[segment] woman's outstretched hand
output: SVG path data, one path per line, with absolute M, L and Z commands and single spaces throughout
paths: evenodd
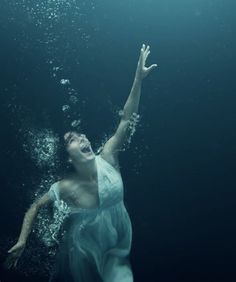
M 9 255 L 7 257 L 3 265 L 5 268 L 9 269 L 13 266 L 16 267 L 17 263 L 25 248 L 25 242 L 20 242 L 18 241 L 12 248 L 8 250 Z
M 136 71 L 136 79 L 141 79 L 141 80 L 147 76 L 151 71 L 152 70 L 158 66 L 157 64 L 152 64 L 151 66 L 147 67 L 145 66 L 147 57 L 150 53 L 150 46 L 147 46 L 146 48 L 145 44 L 143 44 L 140 53 L 140 55 Z

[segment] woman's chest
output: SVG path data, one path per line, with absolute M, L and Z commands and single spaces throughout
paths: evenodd
M 114 204 L 118 202 L 123 199 L 123 182 L 120 174 L 116 171 L 110 166 L 106 166 L 106 167 L 100 170 L 99 179 L 98 178 L 99 186 L 99 191 L 100 201 L 102 206 L 109 206 Z
M 68 205 L 72 207 L 87 208 L 94 208 L 98 207 L 99 203 L 99 198 L 98 183 L 96 182 L 92 182 L 90 183 L 85 184 L 83 183 L 79 183 L 75 184 L 70 187 L 67 188 L 67 191 L 64 191 L 63 199 Z

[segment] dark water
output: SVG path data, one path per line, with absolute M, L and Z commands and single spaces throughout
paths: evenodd
M 129 149 L 121 153 L 120 160 L 125 188 L 125 202 L 133 224 L 133 241 L 131 257 L 135 281 L 236 281 L 235 178 L 235 155 L 236 151 L 235 70 L 236 27 L 235 16 L 236 2 L 232 0 L 152 0 L 56 1 L 0 0 L 0 31 L 1 45 L 0 60 L 1 144 L 0 148 L 1 164 L 1 211 L 0 260 L 4 260 L 7 251 L 17 239 L 24 214 L 31 203 L 43 179 L 43 189 L 50 188 L 45 179 L 50 176 L 59 177 L 64 165 L 63 147 L 59 145 L 59 158 L 55 167 L 37 163 L 37 154 L 34 149 L 38 136 L 33 130 L 44 133 L 40 140 L 45 144 L 46 130 L 60 139 L 66 130 L 71 129 L 71 121 L 80 119 L 82 129 L 96 148 L 107 133 L 111 134 L 116 126 L 118 118 L 117 111 L 122 108 L 128 96 L 133 79 L 141 43 L 151 44 L 151 53 L 147 63 L 158 63 L 161 69 L 153 71 L 143 84 L 139 110 L 141 120 Z M 15 272 L 1 271 L 1 281 L 47 281 L 48 266 L 54 259 L 48 256 L 48 250 L 33 232 L 29 239 L 28 248 Z M 76 103 L 69 101 L 70 91 L 74 91 L 78 98 Z M 62 110 L 62 105 L 71 105 L 69 118 Z M 61 79 L 69 79 L 70 84 L 60 84 Z M 26 139 L 29 135 L 37 139 Z

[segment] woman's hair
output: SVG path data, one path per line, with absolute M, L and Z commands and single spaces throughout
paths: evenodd
M 72 163 L 69 163 L 68 160 L 66 160 L 66 165 L 65 163 L 65 162 L 64 162 L 61 175 L 62 175 L 63 178 L 67 178 L 75 174 L 76 172 L 76 171 Z
M 67 177 L 72 175 L 76 173 L 76 171 L 72 163 L 70 162 L 69 161 L 69 155 L 67 151 L 66 152 L 65 142 L 64 138 L 65 134 L 62 136 L 62 140 L 64 140 L 64 144 L 62 145 L 61 143 L 59 155 L 60 161 L 60 174 L 63 178 L 67 178 Z M 76 134 L 80 134 L 80 133 L 74 130 L 72 131 L 67 131 L 66 133 L 70 132 Z

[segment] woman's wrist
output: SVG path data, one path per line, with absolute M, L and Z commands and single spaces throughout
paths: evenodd
M 134 82 L 138 83 L 142 83 L 143 77 L 142 79 L 141 75 L 136 73 L 135 75 Z
M 19 238 L 18 241 L 18 243 L 23 244 L 25 245 L 26 243 L 26 239 Z

